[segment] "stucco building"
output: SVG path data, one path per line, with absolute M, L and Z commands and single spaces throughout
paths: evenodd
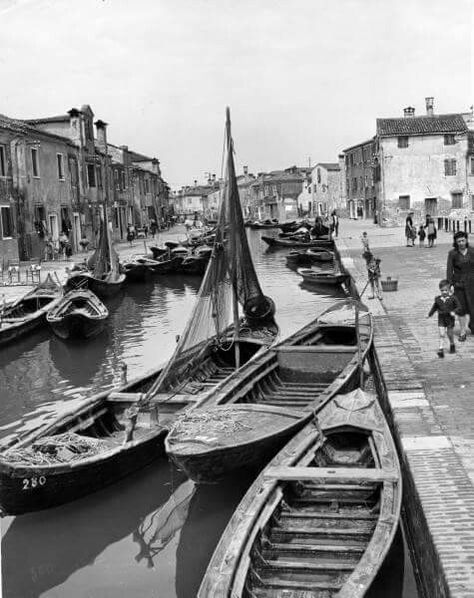
M 334 163 L 320 162 L 315 166 L 311 172 L 311 189 L 312 215 L 320 215 L 330 213 L 334 210 L 340 210 L 346 207 L 344 202 L 342 206 L 341 189 L 341 169 L 339 163 Z

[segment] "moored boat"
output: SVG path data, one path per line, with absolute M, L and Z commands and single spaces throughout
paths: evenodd
M 304 282 L 307 283 L 319 285 L 325 285 L 336 286 L 345 282 L 349 279 L 350 275 L 346 273 L 334 270 L 335 271 L 329 271 L 317 270 L 309 268 L 298 268 L 297 270 L 298 274 L 302 277 Z
M 268 229 L 277 228 L 280 226 L 278 220 L 274 219 L 273 220 L 267 219 L 268 220 L 260 221 L 255 221 L 250 224 L 249 225 L 250 228 L 255 229 Z
M 63 339 L 84 339 L 91 338 L 102 332 L 109 314 L 107 309 L 103 303 L 90 291 L 86 289 L 80 289 L 71 291 L 65 295 L 57 305 L 51 309 L 47 315 L 47 321 L 56 335 Z
M 372 321 L 366 307 L 352 300 L 346 300 L 329 309 L 282 343 L 268 349 L 232 375 L 226 384 L 217 389 L 175 422 L 165 442 L 166 450 L 171 460 L 193 480 L 200 483 L 215 482 L 241 468 L 258 467 L 268 459 L 338 393 L 354 389 L 360 381 L 362 364 L 372 343 Z M 276 424 L 260 425 L 266 408 Z M 284 408 L 284 413 L 275 413 L 275 408 Z M 238 433 L 240 422 L 243 428 L 242 434 Z M 245 405 L 245 417 L 240 414 Z M 253 418 L 247 415 L 253 410 Z
M 54 307 L 60 300 L 62 296 L 62 291 L 61 286 L 54 281 L 49 273 L 46 280 L 38 285 L 19 299 L 10 304 L 3 307 L 0 311 L 0 346 L 7 344 L 19 338 L 45 324 L 48 311 Z
M 304 241 L 292 239 L 280 238 L 266 236 L 262 234 L 261 238 L 271 247 L 301 248 L 314 248 L 319 247 L 323 249 L 333 249 L 334 245 L 333 241 L 326 238 L 316 238 L 309 241 Z
M 348 394 L 336 396 L 318 415 L 316 421 L 311 422 L 288 443 L 263 470 L 249 489 L 231 518 L 214 552 L 198 593 L 198 598 L 213 596 L 232 598 L 303 596 L 307 598 L 363 598 L 375 578 L 394 539 L 399 522 L 402 496 L 401 472 L 393 439 L 376 396 L 358 389 Z
M 291 265 L 309 265 L 315 263 L 327 263 L 334 262 L 335 258 L 335 253 L 329 250 L 307 249 L 309 250 L 292 250 L 286 257 L 287 263 Z

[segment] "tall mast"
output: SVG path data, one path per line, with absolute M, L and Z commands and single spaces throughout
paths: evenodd
M 235 206 L 233 202 L 240 199 L 234 197 L 235 175 L 235 170 L 233 158 L 233 144 L 231 134 L 230 111 L 229 106 L 226 109 L 226 131 L 227 153 L 227 192 L 229 195 L 229 231 L 231 246 L 231 256 L 233 257 L 231 265 L 231 280 L 233 292 L 233 319 L 235 339 L 235 365 L 237 370 L 240 366 L 239 319 L 237 285 L 236 264 L 235 257 L 237 253 L 236 245 L 237 241 L 236 236 L 233 229 L 236 225 L 235 218 Z

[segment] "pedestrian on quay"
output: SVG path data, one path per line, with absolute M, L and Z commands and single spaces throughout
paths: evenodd
M 366 260 L 367 264 L 369 259 L 372 256 L 369 245 L 369 240 L 368 235 L 366 231 L 365 230 L 362 234 L 361 239 L 363 250 L 362 256 Z
M 372 294 L 368 299 L 374 299 L 376 295 L 378 299 L 382 299 L 382 292 L 380 286 L 380 281 L 381 271 L 380 267 L 381 259 L 374 256 L 371 253 L 367 260 L 368 282 L 371 288 Z
M 436 296 L 433 304 L 428 314 L 428 318 L 432 316 L 438 311 L 439 347 L 437 353 L 438 357 L 444 358 L 444 345 L 446 337 L 449 339 L 449 353 L 455 353 L 456 349 L 454 339 L 454 332 L 455 316 L 461 309 L 460 303 L 455 295 L 453 294 L 449 280 L 444 279 L 439 282 L 440 295 Z
M 129 243 L 130 248 L 131 247 L 133 246 L 134 234 L 133 229 L 132 231 L 132 226 L 129 224 L 127 227 L 127 234 L 126 238 Z
M 336 210 L 333 210 L 331 214 L 331 230 L 332 236 L 335 236 L 335 238 L 338 238 L 339 224 L 339 218 Z
M 418 233 L 419 241 L 419 247 L 422 248 L 424 247 L 424 244 L 426 236 L 426 232 L 423 224 L 422 223 L 419 227 Z
M 433 218 L 430 218 L 428 222 L 427 230 L 428 242 L 428 247 L 434 247 L 435 240 L 437 237 L 437 230 Z
M 467 233 L 463 231 L 459 231 L 454 234 L 453 248 L 448 252 L 446 278 L 454 289 L 454 293 L 460 304 L 460 308 L 457 313 L 460 327 L 459 339 L 460 343 L 466 340 L 467 326 L 474 335 L 474 248 L 469 246 Z
M 150 223 L 150 232 L 153 239 L 154 239 L 157 232 L 158 227 L 155 219 L 152 219 Z
M 416 237 L 416 232 L 413 225 L 413 221 L 412 217 L 414 212 L 409 212 L 406 218 L 405 224 L 405 228 L 406 246 L 409 247 L 414 247 L 414 241 Z

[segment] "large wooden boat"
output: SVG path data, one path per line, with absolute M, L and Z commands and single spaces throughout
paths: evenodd
M 241 468 L 258 467 L 268 459 L 338 393 L 353 389 L 359 384 L 363 362 L 372 342 L 372 321 L 366 307 L 352 300 L 345 300 L 325 312 L 318 318 L 280 344 L 270 348 L 238 371 L 227 382 L 175 422 L 165 442 L 166 450 L 171 460 L 193 480 L 200 483 L 214 482 Z
M 304 429 L 287 444 L 259 475 L 242 500 L 228 524 L 212 557 L 198 593 L 199 598 L 214 596 L 238 598 L 300 596 L 307 598 L 363 598 L 381 566 L 394 538 L 399 523 L 402 494 L 401 472 L 393 439 L 376 396 L 357 389 L 350 393 L 336 396 Z
M 337 271 L 325 271 L 308 268 L 298 268 L 297 271 L 299 275 L 303 278 L 303 282 L 318 285 L 322 285 L 337 286 L 347 281 L 350 276 L 348 273 Z
M 228 119 L 226 190 L 221 201 L 217 241 L 193 310 L 174 354 L 167 364 L 113 391 L 107 391 L 86 399 L 80 405 L 29 433 L 17 435 L 2 447 L 0 454 L 0 508 L 4 513 L 18 514 L 50 507 L 72 500 L 101 488 L 143 467 L 164 453 L 163 442 L 169 427 L 176 415 L 198 401 L 226 380 L 234 371 L 272 343 L 278 330 L 274 322 L 272 310 L 262 309 L 271 302 L 261 291 L 252 262 L 243 224 L 233 160 L 230 124 Z M 246 321 L 245 325 L 235 318 L 230 323 L 226 317 L 233 287 L 241 292 L 234 307 L 234 316 L 239 314 L 237 307 L 242 306 Z
M 48 312 L 47 317 L 47 321 L 56 335 L 63 339 L 87 339 L 95 336 L 103 331 L 109 313 L 104 304 L 90 291 L 86 289 L 71 291 L 64 296 L 59 303 Z
M 319 247 L 323 249 L 333 249 L 334 245 L 333 241 L 326 238 L 316 238 L 309 241 L 304 241 L 292 239 L 279 238 L 262 235 L 261 238 L 271 247 L 302 248 L 314 248 Z
M 49 310 L 53 308 L 60 300 L 62 296 L 62 291 L 61 286 L 54 281 L 48 273 L 46 280 L 38 285 L 19 299 L 1 309 L 0 314 L 0 346 L 5 345 L 23 336 L 40 327 L 46 323 L 46 316 Z
M 100 231 L 98 245 L 97 249 L 88 261 L 88 270 L 78 271 L 72 272 L 68 278 L 65 285 L 66 290 L 85 288 L 90 290 L 101 299 L 105 299 L 114 296 L 119 293 L 125 280 L 125 274 L 121 273 L 118 256 L 114 249 L 110 238 L 107 211 L 107 207 L 104 203 L 102 209 Z

